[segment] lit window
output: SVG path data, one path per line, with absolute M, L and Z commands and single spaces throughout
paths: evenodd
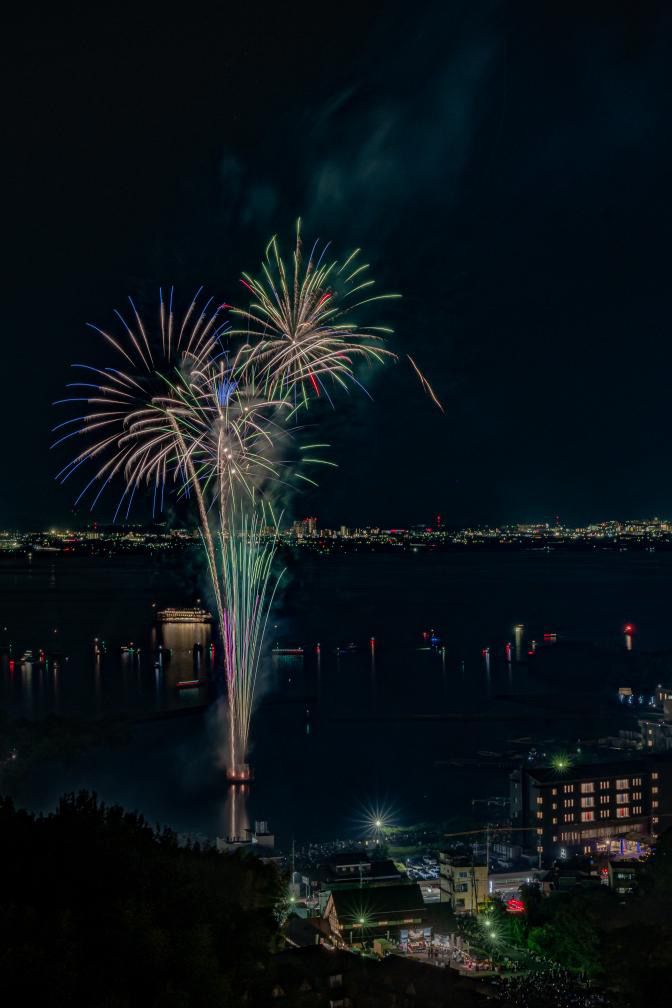
M 538 796 L 536 800 L 537 804 L 543 804 L 543 798 L 542 796 Z
M 564 808 L 573 807 L 574 803 L 574 799 L 566 799 L 563 804 L 564 804 Z
M 652 821 L 655 825 L 656 824 L 659 822 L 659 818 L 657 816 L 653 816 L 655 817 L 652 817 Z
M 594 806 L 595 799 L 591 796 L 581 797 L 581 806 L 584 808 L 589 808 Z
M 633 786 L 640 786 L 642 782 L 642 778 L 633 778 L 632 782 Z
M 601 796 L 600 797 L 600 804 L 608 804 L 610 800 L 609 796 L 607 795 L 603 795 Z
M 537 829 L 537 835 L 542 836 L 543 836 L 543 829 Z
M 585 794 L 594 792 L 595 787 L 593 781 L 588 783 L 582 783 L 580 786 L 580 791 Z
M 641 815 L 642 810 L 642 806 L 633 806 L 632 810 L 632 814 L 635 815 Z
M 624 818 L 629 817 L 630 811 L 628 807 L 621 807 L 616 809 L 616 814 L 617 818 Z
M 600 781 L 600 789 L 604 790 L 609 788 L 610 784 L 609 785 L 609 781 Z
M 619 790 L 623 789 L 627 789 L 629 785 L 629 779 L 616 779 L 616 789 Z
M 558 821 L 558 819 L 557 817 L 553 817 L 552 822 L 553 825 L 556 825 Z
M 600 817 L 603 818 L 608 818 L 609 816 L 609 810 L 607 809 L 604 809 L 600 810 Z
M 654 808 L 658 808 L 659 804 L 659 801 L 657 800 L 653 800 L 651 803 L 651 807 Z
M 633 800 L 640 800 L 642 796 L 642 792 L 633 792 L 632 795 Z
M 659 790 L 658 786 L 652 786 L 651 789 L 651 793 L 653 794 L 657 794 Z
M 563 786 L 563 789 L 564 793 L 570 793 L 574 791 L 574 785 L 572 784 L 568 784 Z
M 539 811 L 536 815 L 537 819 L 541 820 L 542 818 L 543 820 L 543 812 Z
M 558 804 L 556 803 L 552 803 L 552 810 L 557 810 L 558 806 Z
M 564 817 L 564 821 L 567 822 L 573 822 L 575 817 L 571 814 L 565 814 Z
M 585 822 L 588 821 L 593 821 L 595 817 L 594 811 L 586 811 L 581 813 L 581 820 Z
M 618 805 L 627 804 L 629 801 L 629 796 L 627 792 L 621 792 L 616 795 L 616 804 Z
M 657 780 L 659 776 L 658 772 L 652 772 L 651 775 L 651 779 L 653 780 Z
M 558 792 L 557 793 L 557 788 L 553 788 L 551 791 L 551 794 L 555 796 Z

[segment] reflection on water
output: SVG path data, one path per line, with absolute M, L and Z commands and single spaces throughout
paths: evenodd
M 247 806 L 247 800 L 249 793 L 249 786 L 242 784 L 229 784 L 226 799 L 224 805 L 224 827 L 223 832 L 227 840 L 231 842 L 237 842 L 250 839 L 247 832 L 250 823 Z
M 211 625 L 200 623 L 167 624 L 157 628 L 147 624 L 143 633 L 134 627 L 136 639 L 143 641 L 129 650 L 112 637 L 102 645 L 96 640 L 73 646 L 70 654 L 48 654 L 44 650 L 34 651 L 31 660 L 14 659 L 9 644 L 0 658 L 0 708 L 6 708 L 18 717 L 37 718 L 50 714 L 102 716 L 114 712 L 153 711 L 157 713 L 183 707 L 198 706 L 207 702 L 212 681 L 213 657 L 211 649 Z

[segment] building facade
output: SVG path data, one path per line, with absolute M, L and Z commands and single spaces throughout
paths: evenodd
M 637 848 L 638 841 L 654 839 L 672 824 L 672 759 L 660 757 L 570 766 L 562 771 L 550 767 L 520 768 L 511 774 L 511 815 L 515 827 L 533 828 L 528 835 L 534 838 L 530 847 L 548 861 L 578 853 L 612 852 L 629 844 Z
M 488 901 L 488 869 L 486 864 L 474 864 L 473 859 L 463 856 L 457 856 L 447 852 L 440 852 L 440 902 L 450 902 L 453 914 L 476 913 L 480 907 Z

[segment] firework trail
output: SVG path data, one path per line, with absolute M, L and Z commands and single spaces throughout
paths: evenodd
M 283 572 L 274 577 L 272 570 L 276 547 L 274 537 L 269 537 L 264 527 L 264 512 L 256 508 L 250 515 L 245 508 L 233 508 L 228 515 L 227 531 L 220 531 L 221 563 L 224 609 L 222 632 L 226 661 L 226 672 L 230 710 L 229 775 L 235 777 L 244 775 L 243 761 L 248 750 L 249 733 L 257 678 L 268 617 Z

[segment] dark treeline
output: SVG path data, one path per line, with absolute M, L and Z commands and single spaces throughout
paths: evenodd
M 173 831 L 153 829 L 139 814 L 101 804 L 94 795 L 85 792 L 62 797 L 56 812 L 40 817 L 15 808 L 10 799 L 0 799 L 0 854 L 4 878 L 0 893 L 0 987 L 26 1004 L 82 1005 L 92 1008 L 219 1006 L 266 1004 L 268 960 L 278 927 L 274 914 L 282 883 L 276 870 L 254 858 L 220 854 L 214 850 L 179 846 Z

